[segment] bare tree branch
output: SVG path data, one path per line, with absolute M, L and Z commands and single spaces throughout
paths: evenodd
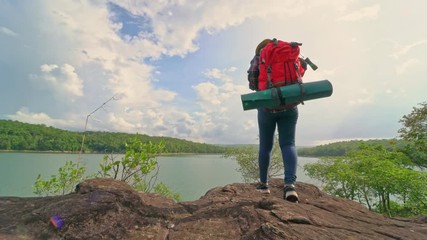
M 98 110 L 102 108 L 109 102 L 113 100 L 118 100 L 116 95 L 114 95 L 89 114 L 87 115 L 83 135 L 81 147 L 79 154 L 77 165 L 77 169 L 79 166 L 79 165 L 81 158 L 81 153 L 82 155 L 84 145 L 86 132 L 87 128 L 88 121 L 92 114 L 93 114 L 98 111 Z

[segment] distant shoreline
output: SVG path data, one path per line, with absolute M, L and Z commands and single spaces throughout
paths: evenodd
M 35 154 L 39 153 L 41 154 L 45 153 L 54 154 L 75 154 L 77 155 L 81 153 L 77 152 L 69 151 L 44 151 L 24 150 L 0 150 L 0 153 L 30 153 Z M 223 153 L 188 153 L 182 152 L 184 153 L 162 153 L 158 155 L 160 156 L 164 156 L 183 155 L 220 155 Z M 84 152 L 80 154 L 104 154 L 110 155 L 111 153 L 91 152 Z M 115 154 L 125 154 L 123 153 L 112 153 Z

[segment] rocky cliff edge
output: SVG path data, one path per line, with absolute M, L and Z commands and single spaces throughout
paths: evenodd
M 176 203 L 172 200 L 156 194 L 141 193 L 134 190 L 128 185 L 122 182 L 109 179 L 91 179 L 78 184 L 75 193 L 62 196 L 33 198 L 0 197 L 0 239 L 170 239 L 292 239 L 427 239 L 427 216 L 410 219 L 391 219 L 369 211 L 363 206 L 355 202 L 334 197 L 326 194 L 313 185 L 298 182 L 296 187 L 301 199 L 300 203 L 293 203 L 283 200 L 282 180 L 274 179 L 270 182 L 271 194 L 266 196 L 257 192 L 252 184 L 236 183 L 212 189 L 197 201 Z M 57 216 L 59 222 L 50 219 Z

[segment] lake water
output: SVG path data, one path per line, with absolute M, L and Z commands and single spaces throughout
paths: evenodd
M 238 164 L 233 160 L 221 157 L 221 155 L 176 155 L 172 156 L 162 156 L 157 158 L 160 168 L 157 182 L 164 182 L 172 190 L 180 193 L 184 201 L 196 200 L 202 196 L 210 189 L 215 187 L 243 181 L 240 173 L 236 171 Z M 7 196 L 30 197 L 36 196 L 33 192 L 32 187 L 38 174 L 47 179 L 52 175 L 57 173 L 58 168 L 62 167 L 66 161 L 78 162 L 79 154 L 37 153 L 14 153 L 4 152 L 0 154 L 0 196 Z M 97 172 L 101 163 L 103 158 L 103 154 L 82 154 L 80 162 L 82 165 L 86 166 L 87 174 Z M 317 162 L 317 158 L 309 158 L 299 157 L 298 180 L 303 182 L 316 184 L 316 182 L 308 177 L 303 171 L 302 166 L 307 163 Z

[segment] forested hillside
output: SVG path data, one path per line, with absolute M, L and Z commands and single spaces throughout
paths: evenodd
M 54 128 L 41 124 L 31 124 L 8 120 L 0 120 L 0 150 L 25 151 L 51 151 L 74 152 L 79 152 L 81 147 L 83 136 L 83 132 L 75 132 Z M 124 147 L 126 142 L 135 137 L 135 134 L 104 132 L 85 132 L 84 152 L 94 152 L 99 153 L 110 152 L 121 153 L 125 151 Z M 139 135 L 143 142 L 150 141 L 156 143 L 163 141 L 165 145 L 164 153 L 220 153 L 224 152 L 224 147 L 201 143 L 198 143 L 185 140 L 167 137 L 156 137 L 145 135 Z
M 358 149 L 361 144 L 366 144 L 374 146 L 382 146 L 388 150 L 396 150 L 403 149 L 406 141 L 394 139 L 380 139 L 378 140 L 354 140 L 348 141 L 338 142 L 312 147 L 299 148 L 297 153 L 301 156 L 312 157 L 335 156 L 341 156 L 345 155 L 345 153 L 349 151 Z

